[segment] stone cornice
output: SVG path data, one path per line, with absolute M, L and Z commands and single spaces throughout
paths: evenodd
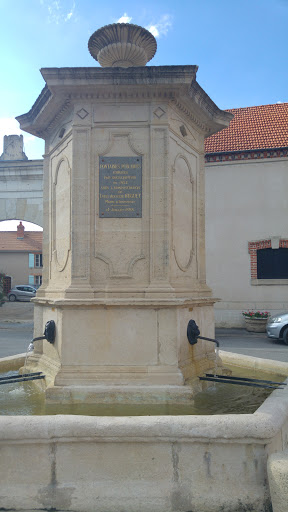
M 233 119 L 234 115 L 229 112 L 220 110 L 217 106 L 211 99 L 205 91 L 200 86 L 196 80 L 195 82 L 191 83 L 191 86 L 189 90 L 189 96 L 199 105 L 204 106 L 206 111 L 209 112 L 210 116 L 214 118 L 217 114 L 217 117 L 228 125 L 231 120 Z
M 220 299 L 209 297 L 167 298 L 168 299 L 160 298 L 155 299 L 135 298 L 131 299 L 115 298 L 90 299 L 64 298 L 57 298 L 41 296 L 38 294 L 36 298 L 33 298 L 33 302 L 39 304 L 52 305 L 56 307 L 74 307 L 76 306 L 100 308 L 107 307 L 111 308 L 115 307 L 118 309 L 121 307 L 149 308 L 153 307 L 162 308 L 173 308 L 177 307 L 182 308 L 186 308 L 190 306 L 212 305 Z M 42 289 L 43 294 L 46 292 Z
M 26 113 L 22 115 L 16 117 L 16 120 L 19 122 L 20 126 L 23 126 L 33 122 L 34 119 L 38 116 L 41 111 L 46 105 L 51 97 L 51 92 L 48 87 L 49 86 L 45 85 L 40 94 L 33 105 L 28 113 Z
M 54 128 L 57 124 L 58 121 L 68 108 L 71 102 L 70 103 L 70 99 L 66 99 L 62 104 L 56 114 L 47 125 L 45 129 L 42 133 L 44 139 L 45 134 L 49 134 Z
M 47 84 L 31 109 L 27 114 L 17 117 L 22 129 L 40 137 L 44 138 L 54 129 L 55 125 L 70 105 L 78 100 L 85 101 L 93 99 L 134 102 L 153 101 L 172 101 L 179 112 L 207 136 L 218 131 L 227 126 L 233 116 L 229 113 L 221 111 L 203 90 L 196 81 L 197 66 L 145 66 L 132 68 L 45 68 L 40 71 Z
M 172 101 L 176 108 L 182 115 L 184 114 L 185 116 L 192 124 L 197 126 L 202 131 L 206 131 L 207 127 L 206 129 L 204 122 L 201 122 L 201 120 L 191 112 L 191 109 L 177 98 L 173 98 Z
M 82 86 L 93 82 L 98 85 L 117 85 L 140 84 L 151 85 L 167 83 L 184 84 L 190 85 L 193 80 L 195 80 L 198 66 L 192 65 L 188 66 L 148 66 L 128 68 L 102 68 L 98 67 L 72 68 L 41 68 L 41 73 L 48 86 L 56 85 L 60 80 L 63 85 L 69 85 L 78 80 L 82 82 Z
M 41 168 L 43 163 L 43 159 L 36 159 L 34 160 L 24 160 L 26 161 L 20 160 L 12 160 L 0 161 L 0 170 L 7 170 L 17 168 L 17 169 L 21 169 L 21 173 L 26 171 L 26 169 L 33 168 Z
M 224 128 L 228 127 L 231 120 L 233 119 L 234 115 L 228 112 L 220 110 L 215 103 L 211 99 L 208 95 L 195 80 L 191 85 L 189 91 L 189 96 L 193 101 L 206 116 L 211 121 L 208 124 L 207 134 L 208 132 L 208 136 L 219 131 Z M 205 124 L 207 123 L 207 119 L 205 119 Z
M 288 157 L 288 148 L 270 148 L 268 149 L 258 149 L 233 152 L 206 153 L 205 158 L 206 163 L 232 162 L 247 161 L 251 160 L 253 161 L 265 159 L 278 158 L 283 158 Z

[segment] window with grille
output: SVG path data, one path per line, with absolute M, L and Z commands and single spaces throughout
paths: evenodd
M 34 284 L 38 286 L 40 286 L 42 283 L 42 277 L 41 275 L 37 275 L 33 277 L 35 277 L 35 279 Z
M 43 266 L 42 259 L 42 254 L 36 254 L 35 257 L 35 267 L 41 267 Z

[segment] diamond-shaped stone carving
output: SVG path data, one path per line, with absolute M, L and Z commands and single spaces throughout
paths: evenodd
M 83 108 L 81 108 L 77 113 L 77 114 L 82 120 L 86 118 L 89 113 Z
M 159 119 L 166 113 L 161 107 L 156 107 L 158 108 L 154 111 L 154 115 Z

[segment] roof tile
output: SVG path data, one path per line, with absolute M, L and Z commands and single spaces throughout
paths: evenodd
M 275 104 L 226 110 L 235 116 L 230 123 L 229 127 L 207 138 L 205 142 L 205 153 L 234 152 L 252 150 L 258 150 L 288 147 L 288 103 L 279 103 Z
M 25 231 L 23 239 L 17 239 L 17 231 L 0 231 L 0 251 L 25 252 L 42 252 L 42 247 L 43 231 Z

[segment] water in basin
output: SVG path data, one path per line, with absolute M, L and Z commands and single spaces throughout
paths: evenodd
M 45 404 L 44 385 L 42 390 L 32 382 L 19 382 L 0 386 L 0 415 L 51 415 L 62 414 L 104 416 L 132 416 L 167 415 L 202 415 L 225 414 L 250 414 L 256 411 L 273 390 L 218 383 L 215 386 L 212 382 L 210 387 L 195 396 L 190 404 L 141 404 L 137 405 L 119 404 Z M 255 371 L 240 369 L 233 369 L 233 375 L 283 382 L 283 377 L 278 375 Z M 19 372 L 9 372 L 3 375 L 17 375 Z

